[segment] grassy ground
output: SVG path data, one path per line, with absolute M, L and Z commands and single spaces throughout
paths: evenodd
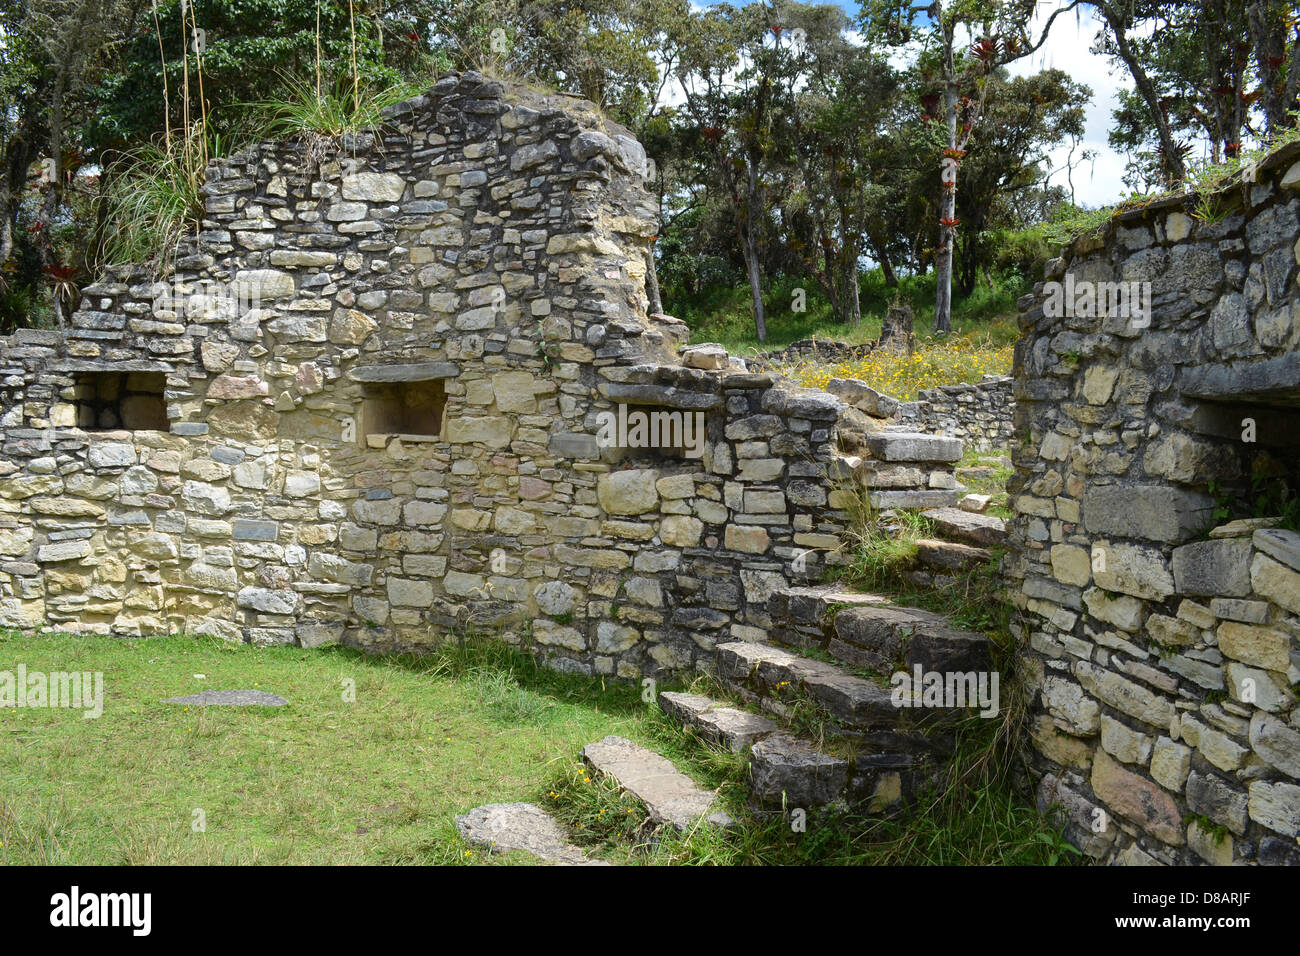
M 974 720 L 967 733 L 969 754 L 948 786 L 934 792 L 920 813 L 905 821 L 874 821 L 811 811 L 803 830 L 780 817 L 757 818 L 745 807 L 747 761 L 686 736 L 640 699 L 640 688 L 547 671 L 497 645 L 477 645 L 417 659 L 371 657 L 347 650 L 260 649 L 182 637 L 142 640 L 0 633 L 0 669 L 102 671 L 105 685 L 104 716 L 87 721 L 78 710 L 0 709 L 0 864 L 165 864 L 530 863 L 527 854 L 490 855 L 458 839 L 452 818 L 481 803 L 527 800 L 548 807 L 595 856 L 631 864 L 863 864 L 930 863 L 1042 864 L 1062 857 L 1058 833 L 1003 785 L 991 786 L 979 770 L 993 722 Z M 741 825 L 725 832 L 706 828 L 680 838 L 655 832 L 639 803 L 585 772 L 578 758 L 581 746 L 614 732 L 657 750 L 718 795 Z M 290 699 L 284 708 L 189 708 L 161 703 L 167 697 L 236 686 L 271 691 Z M 355 703 L 343 700 L 347 680 L 355 683 Z M 207 825 L 196 832 L 197 810 Z
M 919 390 L 943 385 L 980 382 L 985 375 L 1005 375 L 1011 372 L 1016 327 L 1013 320 L 999 319 L 965 332 L 937 338 L 930 336 L 919 338 L 913 355 L 904 357 L 885 352 L 873 352 L 859 360 L 822 364 L 802 364 L 786 370 L 791 377 L 806 387 L 823 389 L 832 378 L 853 378 L 861 380 L 879 391 L 905 401 L 916 400 Z
M 481 803 L 536 799 L 558 766 L 573 761 L 582 746 L 613 732 L 644 742 L 646 709 L 630 685 L 609 685 L 532 668 L 528 660 L 491 650 L 454 653 L 415 661 L 362 655 L 348 650 L 259 649 L 181 637 L 146 640 L 0 635 L 0 669 L 103 671 L 105 692 L 103 717 L 84 720 L 78 710 L 0 708 L 0 862 L 103 864 L 216 863 L 438 863 L 474 861 L 454 832 L 453 817 Z M 222 688 L 255 688 L 280 694 L 291 702 L 284 708 L 185 708 L 161 703 L 163 698 Z M 206 833 L 192 831 L 196 809 L 206 814 Z M 355 704 L 343 701 L 345 680 L 355 681 Z

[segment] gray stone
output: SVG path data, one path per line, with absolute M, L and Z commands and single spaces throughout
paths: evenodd
M 673 692 L 662 692 L 659 697 L 660 705 L 664 712 L 686 725 L 694 727 L 705 739 L 739 753 L 749 749 L 756 742 L 778 730 L 778 726 L 767 718 L 721 704 L 706 697 Z
M 881 432 L 865 435 L 865 445 L 877 459 L 888 461 L 921 462 L 950 462 L 961 460 L 963 444 L 960 439 L 940 435 L 900 432 Z
M 590 860 L 582 850 L 570 844 L 564 831 L 552 817 L 540 808 L 530 803 L 508 803 L 479 806 L 455 818 L 457 829 L 463 839 L 471 843 L 487 847 L 490 853 L 503 853 L 521 850 L 545 862 L 569 865 L 609 865 L 601 861 Z
M 1268 528 L 1256 530 L 1251 538 L 1253 546 L 1295 571 L 1300 571 L 1300 533 L 1283 529 Z
M 999 517 L 972 513 L 956 508 L 941 508 L 923 512 L 923 516 L 933 522 L 937 531 L 942 534 L 981 546 L 990 546 L 999 544 L 1006 539 L 1005 521 Z
M 1251 594 L 1250 563 L 1252 548 L 1249 541 L 1242 539 L 1227 539 L 1191 543 L 1175 549 L 1172 555 L 1172 567 L 1177 593 L 1198 596 L 1246 597 Z
M 427 362 L 421 363 L 355 367 L 347 375 L 354 381 L 366 383 L 415 382 L 458 377 L 460 373 L 459 365 L 448 362 Z
M 652 819 L 670 825 L 683 832 L 691 830 L 702 821 L 723 826 L 731 825 L 733 819 L 725 812 L 715 809 L 716 795 L 699 787 L 693 780 L 680 772 L 665 758 L 624 738 L 611 735 L 600 741 L 587 745 L 582 752 L 583 759 L 595 772 L 610 778 L 646 805 Z
M 267 613 L 284 615 L 296 613 L 300 597 L 291 590 L 246 587 L 237 592 L 237 606 Z
M 288 704 L 286 699 L 274 694 L 257 690 L 241 689 L 239 690 L 207 690 L 194 695 L 165 699 L 164 703 L 198 707 L 213 706 L 269 706 L 276 707 Z
M 1213 501 L 1208 495 L 1163 485 L 1091 487 L 1084 495 L 1082 509 L 1084 526 L 1090 533 L 1171 543 L 1186 541 L 1204 529 L 1211 519 Z
M 774 810 L 823 806 L 841 799 L 849 784 L 849 766 L 846 760 L 819 751 L 803 741 L 786 734 L 774 734 L 756 743 L 750 752 L 750 787 L 752 799 L 762 808 Z

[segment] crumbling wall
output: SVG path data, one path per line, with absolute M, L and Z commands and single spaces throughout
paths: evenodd
M 1033 733 L 1040 804 L 1063 813 L 1070 838 L 1092 858 L 1127 863 L 1300 863 L 1300 717 L 1295 692 L 1300 676 L 1300 533 L 1266 526 L 1300 490 L 1300 288 L 1296 282 L 1300 243 L 1300 150 L 1289 146 L 1250 171 L 1251 175 L 1212 197 L 1178 197 L 1121 215 L 1099 236 L 1083 237 L 1047 266 L 1045 281 L 1022 300 L 1015 370 L 1017 430 L 1010 530 L 1018 552 L 1010 565 L 1024 660 L 1034 697 Z
M 388 111 L 384 127 L 334 144 L 262 143 L 209 168 L 203 224 L 166 271 L 123 268 L 87 289 L 66 335 L 27 330 L 0 344 L 0 626 L 136 635 L 183 632 L 268 644 L 341 642 L 374 650 L 420 649 L 469 628 L 528 645 L 552 666 L 622 676 L 692 667 L 720 640 L 763 637 L 772 588 L 817 577 L 836 553 L 849 502 L 830 474 L 842 402 L 733 366 L 724 353 L 677 354 L 688 333 L 679 321 L 645 313 L 644 259 L 658 224 L 639 175 L 645 155 L 633 138 L 578 99 L 543 95 L 471 74 L 445 76 L 426 94 Z M 704 417 L 701 454 L 602 441 L 602 415 L 620 408 Z M 126 373 L 119 386 L 142 391 L 150 375 L 162 383 L 166 428 L 104 428 L 112 403 L 87 414 L 87 376 Z
M 1008 447 L 1014 434 L 1015 403 L 1012 376 L 993 376 L 979 383 L 949 385 L 920 390 L 916 402 L 901 403 L 899 420 L 922 432 L 940 434 L 962 439 L 967 447 L 982 451 Z

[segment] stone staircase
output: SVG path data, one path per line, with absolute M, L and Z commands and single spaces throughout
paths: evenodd
M 728 700 L 671 692 L 659 694 L 663 712 L 713 745 L 750 755 L 750 802 L 755 809 L 772 811 L 840 804 L 869 814 L 900 810 L 940 769 L 953 744 L 953 723 L 966 712 L 963 708 L 902 706 L 889 683 L 896 672 L 988 672 L 993 665 L 986 636 L 952 627 L 941 614 L 895 605 L 881 597 L 827 586 L 779 588 L 769 599 L 772 643 L 733 641 L 716 647 L 712 677 Z
M 858 813 L 888 815 L 901 810 L 941 774 L 953 748 L 955 725 L 977 702 L 925 700 L 921 690 L 896 689 L 901 674 L 911 682 L 926 675 L 989 675 L 993 669 L 992 646 L 985 635 L 953 626 L 946 616 L 834 585 L 780 587 L 768 598 L 769 642 L 738 640 L 716 645 L 711 671 L 715 696 L 667 691 L 658 694 L 662 713 L 704 742 L 749 757 L 750 806 L 762 813 L 831 806 L 848 807 Z M 966 494 L 953 469 L 962 454 L 961 440 L 914 432 L 876 421 L 884 396 L 844 379 L 837 389 L 861 415 L 862 429 L 851 429 L 833 466 L 839 477 L 862 484 L 885 529 L 896 526 L 899 510 L 919 510 L 932 523 L 937 537 L 920 541 L 911 580 L 923 586 L 946 587 L 960 574 L 987 563 L 1007 535 L 1001 519 L 984 514 L 990 496 Z M 716 795 L 700 786 L 661 755 L 622 738 L 610 737 L 584 747 L 582 756 L 592 773 L 610 779 L 645 803 L 652 821 L 684 832 L 703 825 L 732 826 L 731 818 L 716 807 Z
M 895 674 L 991 674 L 993 667 L 991 644 L 985 635 L 953 626 L 943 614 L 891 603 L 887 598 L 830 585 L 779 588 L 769 597 L 770 643 L 735 641 L 717 645 L 711 674 L 726 700 L 673 692 L 660 693 L 660 707 L 668 716 L 716 746 L 750 754 L 751 804 L 761 811 L 840 804 L 868 813 L 896 812 L 941 771 L 952 748 L 954 725 L 967 708 L 901 705 L 892 685 Z M 914 581 L 927 586 L 946 587 L 957 575 L 988 562 L 1006 534 L 1001 519 L 983 514 L 989 497 L 963 494 L 963 488 L 921 488 L 921 484 L 945 484 L 946 462 L 960 459 L 961 443 L 942 437 L 887 430 L 861 437 L 872 458 L 846 457 L 839 463 L 865 484 L 877 509 L 920 508 L 934 526 L 937 537 L 919 542 Z M 911 488 L 878 491 L 892 481 L 913 483 Z

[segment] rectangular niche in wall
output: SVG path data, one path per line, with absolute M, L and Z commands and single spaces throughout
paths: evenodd
M 443 414 L 447 399 L 443 379 L 368 383 L 363 386 L 362 440 L 367 441 L 371 436 L 396 435 L 411 437 L 437 438 L 441 435 Z
M 168 430 L 169 425 L 164 394 L 166 374 L 159 372 L 127 372 L 95 371 L 76 373 L 74 391 L 77 426 L 86 431 L 123 430 Z

